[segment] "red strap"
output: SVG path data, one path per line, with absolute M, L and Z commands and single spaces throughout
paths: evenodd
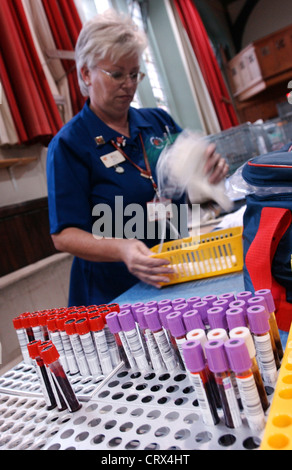
M 286 290 L 273 278 L 271 266 L 277 248 L 280 241 L 292 222 L 292 215 L 290 210 L 281 208 L 263 207 L 259 227 L 256 235 L 248 250 L 245 259 L 245 264 L 255 291 L 263 288 L 270 289 L 273 295 L 276 307 L 277 313 L 276 317 L 279 328 L 288 332 L 292 321 L 292 305 L 286 301 Z

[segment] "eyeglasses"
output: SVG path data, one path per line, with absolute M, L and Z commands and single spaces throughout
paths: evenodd
M 128 76 L 132 82 L 133 83 L 137 84 L 141 82 L 145 76 L 145 74 L 144 73 L 140 71 L 138 72 L 124 73 L 120 71 L 109 72 L 99 67 L 95 67 L 98 68 L 102 72 L 111 78 L 115 82 L 119 84 L 120 84 L 124 83 L 127 79 Z

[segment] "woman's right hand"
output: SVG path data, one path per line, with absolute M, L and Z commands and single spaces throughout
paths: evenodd
M 142 241 L 135 239 L 128 240 L 123 240 L 123 260 L 127 267 L 130 273 L 137 277 L 140 280 L 150 285 L 160 288 L 162 282 L 169 282 L 169 274 L 173 273 L 173 269 L 168 265 L 169 261 L 165 259 L 151 257 L 153 253 Z

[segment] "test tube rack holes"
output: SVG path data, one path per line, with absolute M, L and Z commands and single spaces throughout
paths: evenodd
M 250 430 L 244 415 L 242 426 L 235 429 L 227 427 L 224 422 L 223 411 L 218 408 L 219 423 L 213 426 L 205 425 L 195 391 L 187 371 L 181 370 L 150 371 L 144 372 L 127 368 L 121 363 L 107 376 L 68 376 L 77 397 L 83 404 L 81 409 L 72 413 L 72 420 L 54 431 L 54 436 L 48 440 L 34 443 L 39 448 L 65 449 L 69 448 L 86 449 L 90 448 L 129 449 L 217 449 L 251 449 L 260 447 L 261 433 Z M 0 378 L 0 416 L 14 415 L 7 408 L 7 397 L 17 395 L 26 399 L 41 396 L 41 391 L 38 387 L 36 374 L 32 366 L 22 363 Z M 0 442 L 1 449 L 22 446 L 27 447 L 28 443 L 22 443 L 22 438 L 26 431 L 22 426 L 14 428 L 13 424 L 3 423 L 0 432 L 8 432 Z M 270 401 L 272 400 L 274 388 L 266 383 L 266 391 Z M 19 428 L 21 433 L 18 440 L 10 442 L 11 436 L 17 434 Z M 143 416 L 143 425 L 137 420 L 137 416 Z M 46 408 L 44 401 L 41 407 L 43 413 Z M 225 301 L 230 295 L 225 294 Z
M 244 424 L 238 429 L 229 429 L 225 426 L 222 417 L 218 426 L 205 426 L 201 418 L 201 414 L 196 402 L 190 382 L 186 373 L 171 374 L 167 372 L 158 374 L 151 372 L 144 374 L 127 370 L 121 365 L 115 373 L 103 381 L 97 392 L 87 401 L 82 403 L 82 408 L 73 414 L 66 411 L 46 410 L 45 403 L 41 398 L 27 398 L 25 391 L 23 396 L 15 396 L 0 392 L 0 450 L 22 449 L 35 450 L 96 450 L 100 449 L 119 450 L 208 450 L 249 450 L 259 448 L 261 440 Z

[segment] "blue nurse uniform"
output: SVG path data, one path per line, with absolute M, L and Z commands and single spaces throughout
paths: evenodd
M 107 167 L 100 158 L 115 151 L 112 141 L 116 142 L 121 135 L 102 122 L 90 108 L 88 100 L 82 110 L 60 130 L 49 145 L 47 159 L 47 174 L 50 229 L 51 234 L 57 233 L 68 227 L 76 227 L 91 233 L 96 219 L 93 213 L 96 207 L 107 207 L 111 209 L 112 219 L 107 227 L 112 227 L 112 235 L 120 234 L 121 227 L 114 223 L 122 215 L 125 208 L 132 204 L 140 204 L 146 215 L 146 204 L 153 199 L 155 192 L 150 180 L 141 176 L 138 170 L 127 160 L 117 165 L 124 171 L 118 174 L 116 166 Z M 124 263 L 116 262 L 91 262 L 75 257 L 72 264 L 69 294 L 69 305 L 87 305 L 109 303 L 139 281 L 130 273 Z M 130 138 L 126 138 L 126 143 L 123 149 L 130 159 L 141 167 L 145 168 L 142 145 L 139 134 L 142 138 L 152 170 L 152 174 L 155 180 L 155 166 L 164 144 L 167 128 L 173 136 L 182 130 L 163 109 L 138 109 L 131 107 L 129 111 Z M 149 247 L 159 243 L 159 238 L 147 240 L 147 234 L 142 239 Z M 122 220 L 126 224 L 130 216 Z M 178 206 L 183 201 L 176 201 Z

